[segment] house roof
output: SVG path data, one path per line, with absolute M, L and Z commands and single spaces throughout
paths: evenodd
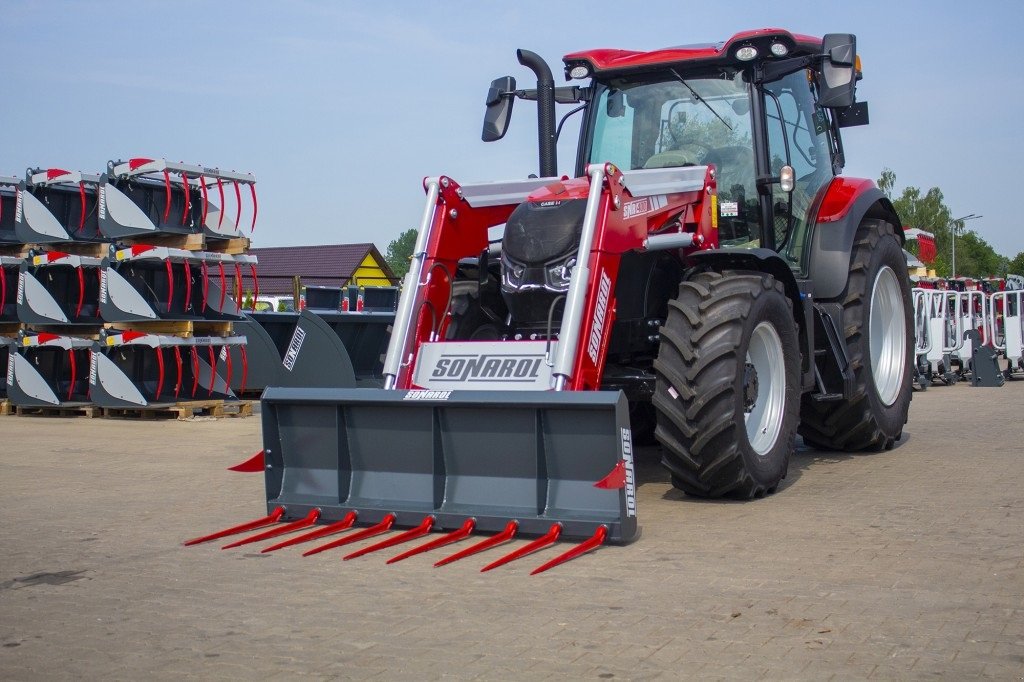
M 304 285 L 323 286 L 344 286 L 354 276 L 361 263 L 370 255 L 388 278 L 397 283 L 398 279 L 374 244 L 370 243 L 253 248 L 248 252 L 258 257 L 258 272 L 261 290 L 267 293 L 291 291 L 292 278 L 297 275 L 301 277 Z

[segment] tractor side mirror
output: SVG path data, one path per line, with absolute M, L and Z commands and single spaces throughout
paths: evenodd
M 826 34 L 823 38 L 822 48 L 824 57 L 817 78 L 820 105 L 829 108 L 839 108 L 851 106 L 855 101 L 856 67 L 856 37 L 852 34 Z
M 516 81 L 511 75 L 493 80 L 489 88 L 486 99 L 486 109 L 482 133 L 482 141 L 489 142 L 499 140 L 506 134 L 509 125 L 516 86 Z

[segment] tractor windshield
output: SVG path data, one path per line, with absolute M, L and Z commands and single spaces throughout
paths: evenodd
M 684 79 L 669 71 L 662 81 L 629 82 L 613 83 L 603 90 L 597 107 L 594 137 L 590 157 L 591 162 L 612 162 L 624 168 L 635 169 L 702 164 L 709 151 L 722 148 L 742 146 L 748 149 L 752 159 L 749 88 L 740 74 L 719 74 L 713 77 L 689 77 Z
M 718 173 L 718 188 L 722 211 L 721 239 L 727 243 L 744 243 L 759 232 L 756 223 L 758 213 L 750 109 L 750 88 L 740 71 L 719 72 L 700 76 L 682 76 L 674 71 L 657 73 L 660 79 L 612 81 L 602 90 L 596 108 L 589 162 L 611 162 L 623 168 L 642 169 L 714 164 Z

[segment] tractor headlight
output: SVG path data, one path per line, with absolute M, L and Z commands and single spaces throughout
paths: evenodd
M 757 57 L 758 51 L 755 47 L 747 45 L 739 48 L 735 54 L 736 58 L 741 61 L 750 61 Z
M 567 66 L 567 75 L 569 79 L 584 79 L 590 76 L 590 68 L 588 64 L 584 63 L 578 63 Z
M 783 57 L 787 55 L 789 51 L 788 47 L 784 44 L 780 42 L 776 42 L 771 45 L 770 50 L 773 55 L 777 57 Z

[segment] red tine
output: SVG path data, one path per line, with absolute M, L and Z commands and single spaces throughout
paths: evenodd
M 389 513 L 378 523 L 360 531 L 307 551 L 302 556 L 309 556 L 337 547 L 345 545 L 386 532 L 392 527 L 395 521 L 395 515 Z
M 486 572 L 546 547 L 556 542 L 561 532 L 561 523 L 554 523 L 546 534 L 536 539 L 524 546 L 495 561 L 481 569 L 481 572 Z
M 507 524 L 504 530 L 500 533 L 494 536 L 485 539 L 467 548 L 435 563 L 435 567 L 442 566 L 472 555 L 486 550 L 490 548 L 511 540 L 515 535 L 518 529 L 518 522 L 514 520 L 510 520 Z
M 286 510 L 282 507 L 276 507 L 271 514 L 261 518 L 219 531 L 215 533 L 185 541 L 183 544 L 187 546 L 198 544 L 269 525 L 278 522 Z
M 442 536 L 393 557 L 385 563 L 391 564 L 419 554 L 457 542 L 469 536 L 472 532 L 475 526 L 475 519 L 470 518 L 465 521 L 461 527 Z
M 601 525 L 597 529 L 592 537 L 551 560 L 543 564 L 532 571 L 530 575 L 535 575 L 546 571 L 558 565 L 569 561 L 598 547 L 603 544 L 607 536 L 607 526 Z
M 375 544 L 363 548 L 345 556 L 342 560 L 348 560 L 397 545 L 423 536 L 430 532 L 435 520 L 433 516 L 426 516 L 420 524 L 416 527 Z
M 320 513 L 319 509 L 315 508 L 310 510 L 304 518 L 281 525 L 271 529 L 226 545 L 221 549 L 228 549 L 253 543 L 268 539 L 313 525 L 319 517 Z
M 278 549 L 313 540 L 346 530 L 352 527 L 358 517 L 355 511 L 349 511 L 341 520 L 321 527 L 312 531 L 265 548 L 260 552 L 265 553 L 275 551 Z

